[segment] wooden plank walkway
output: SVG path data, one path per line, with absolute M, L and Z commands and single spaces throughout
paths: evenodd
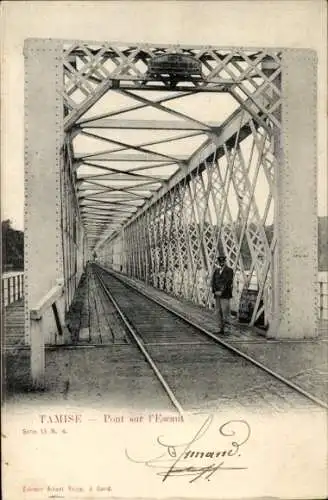
M 125 330 L 115 308 L 109 300 L 93 274 L 91 274 L 89 281 L 89 290 L 90 304 L 94 303 L 94 308 L 91 308 L 90 323 L 91 341 L 98 343 L 128 343 Z
M 77 344 L 94 344 L 126 344 L 130 342 L 114 307 L 108 299 L 91 270 L 87 270 L 77 289 L 73 302 L 67 317 L 67 321 L 71 335 L 71 342 Z
M 4 329 L 5 327 L 4 342 L 5 346 L 19 346 L 24 345 L 24 329 L 25 325 L 24 316 L 24 300 L 21 300 L 6 307 L 4 313 Z

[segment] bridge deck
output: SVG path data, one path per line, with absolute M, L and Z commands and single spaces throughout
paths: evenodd
M 131 343 L 125 334 L 114 310 L 106 309 L 104 295 L 92 276 L 87 287 L 86 283 L 78 289 L 75 302 L 80 305 L 68 318 L 71 324 L 72 340 L 71 345 L 53 347 L 48 346 L 46 350 L 46 393 L 28 393 L 29 379 L 29 348 L 19 348 L 23 343 L 23 303 L 18 303 L 9 307 L 6 314 L 7 344 L 6 361 L 7 401 L 46 404 L 48 400 L 81 402 L 91 398 L 92 403 L 119 405 L 123 402 L 132 401 L 136 390 L 140 393 L 144 391 L 145 401 L 147 389 L 143 388 L 141 381 L 132 383 L 131 361 L 134 355 Z M 327 363 L 328 345 L 327 322 L 321 321 L 320 337 L 314 340 L 279 341 L 267 339 L 257 331 L 236 324 L 231 326 L 231 331 L 224 339 L 226 343 L 249 355 L 269 368 L 290 380 L 320 399 L 327 400 Z M 194 305 L 184 303 L 175 298 L 135 280 L 125 278 L 126 282 L 131 282 L 138 288 L 152 294 L 158 301 L 171 307 L 181 314 L 187 316 L 197 324 L 214 332 L 216 328 L 214 312 L 204 310 Z M 147 377 L 144 366 L 139 365 L 138 372 Z M 198 346 L 193 349 L 197 358 Z M 148 398 L 153 398 L 149 393 Z

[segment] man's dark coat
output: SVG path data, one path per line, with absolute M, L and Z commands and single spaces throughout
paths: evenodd
M 216 268 L 213 274 L 212 281 L 212 291 L 213 293 L 217 292 L 221 292 L 221 298 L 225 298 L 228 299 L 232 298 L 233 276 L 233 270 L 225 264 L 222 270 Z

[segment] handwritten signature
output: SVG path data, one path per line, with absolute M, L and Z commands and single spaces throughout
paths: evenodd
M 132 458 L 128 450 L 125 450 L 126 455 L 129 460 L 135 463 L 140 463 L 144 464 L 148 467 L 160 470 L 156 474 L 162 477 L 162 482 L 166 481 L 170 477 L 176 477 L 187 476 L 191 477 L 188 483 L 192 483 L 201 478 L 208 480 L 219 470 L 244 470 L 248 467 L 235 465 L 235 460 L 241 456 L 241 447 L 245 445 L 249 439 L 251 434 L 251 430 L 249 424 L 244 420 L 231 420 L 226 422 L 218 427 L 218 436 L 224 439 L 225 446 L 223 449 L 211 450 L 195 450 L 193 445 L 204 436 L 213 422 L 213 416 L 208 415 L 199 429 L 190 441 L 182 443 L 174 443 L 166 441 L 163 436 L 157 436 L 157 443 L 164 451 L 159 456 L 149 459 L 140 459 Z M 204 463 L 194 465 L 195 460 L 200 460 Z M 230 464 L 232 457 L 235 457 L 234 464 Z M 212 462 L 212 458 L 217 460 Z

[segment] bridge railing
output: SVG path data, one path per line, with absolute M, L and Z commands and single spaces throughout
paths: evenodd
M 319 320 L 328 320 L 328 276 L 326 272 L 322 272 L 319 274 L 318 287 L 319 315 Z M 237 273 L 235 279 L 234 285 L 234 289 L 235 293 L 232 299 L 232 303 L 231 303 L 233 314 L 238 314 L 239 307 L 239 303 L 244 284 L 244 282 Z M 259 288 L 255 277 L 250 281 L 248 290 L 255 291 Z M 269 299 L 270 291 L 266 290 L 263 301 L 267 303 Z M 208 277 L 207 286 L 209 286 L 210 281 L 210 277 Z
M 2 299 L 4 307 L 6 307 L 11 304 L 18 301 L 23 298 L 24 294 L 24 271 L 13 271 L 11 272 L 6 272 L 2 274 Z

